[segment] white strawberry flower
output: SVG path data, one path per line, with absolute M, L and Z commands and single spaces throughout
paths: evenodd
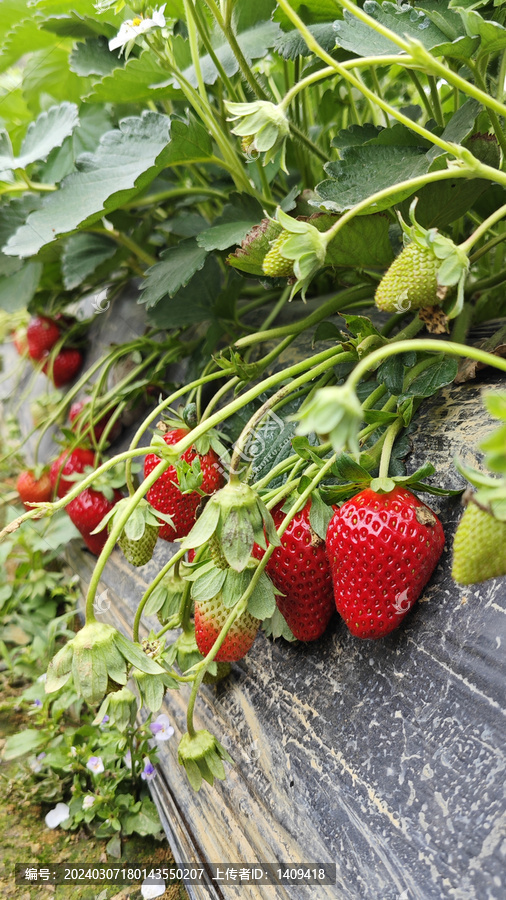
M 120 55 L 126 45 L 135 42 L 136 38 L 154 28 L 159 28 L 164 27 L 166 21 L 164 16 L 165 4 L 159 9 L 155 9 L 151 18 L 147 17 L 137 16 L 132 19 L 123 22 L 117 35 L 109 41 L 109 50 L 112 51 L 121 47 Z

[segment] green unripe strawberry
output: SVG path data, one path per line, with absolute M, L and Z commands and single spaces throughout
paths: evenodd
M 264 274 L 271 277 L 289 277 L 293 275 L 293 261 L 282 256 L 281 249 L 286 240 L 291 236 L 288 232 L 282 231 L 272 244 L 270 249 L 263 260 L 262 267 Z
M 124 530 L 120 535 L 118 539 L 118 543 L 126 559 L 135 567 L 141 567 L 151 560 L 158 537 L 159 527 L 152 525 L 146 523 L 143 534 L 138 540 L 134 540 L 128 537 Z
M 457 583 L 465 585 L 482 582 L 494 577 L 506 575 L 506 523 L 497 519 L 490 513 L 482 509 L 475 503 L 471 501 L 468 505 L 459 524 L 455 535 L 453 549 L 454 555 L 453 559 L 452 576 Z
M 376 305 L 381 311 L 400 312 L 438 304 L 438 291 L 437 272 L 440 262 L 432 251 L 413 242 L 406 247 L 394 261 L 383 277 L 376 291 L 375 300 Z

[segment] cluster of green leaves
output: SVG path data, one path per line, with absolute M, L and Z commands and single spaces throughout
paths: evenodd
M 244 239 L 243 248 L 228 258 L 232 268 L 262 279 L 262 260 L 280 227 L 261 218 L 277 204 L 301 216 L 321 211 L 313 222 L 319 230 L 328 230 L 338 215 L 380 190 L 391 187 L 390 195 L 357 220 L 350 221 L 328 248 L 325 264 L 347 279 L 366 269 L 383 270 L 394 254 L 387 234 L 393 219 L 377 215 L 381 210 L 406 209 L 414 193 L 409 187 L 396 192 L 395 184 L 445 168 L 449 156 L 406 124 L 385 125 L 370 95 L 377 93 L 415 123 L 446 141 L 463 145 L 473 132 L 502 128 L 477 100 L 436 84 L 429 62 L 417 66 L 415 80 L 402 70 L 399 45 L 380 31 L 386 29 L 401 41 L 412 42 L 452 69 L 467 63 L 469 82 L 487 88 L 480 73 L 487 62 L 490 88 L 500 90 L 499 58 L 506 45 L 503 9 L 486 2 L 471 5 L 420 0 L 413 7 L 368 2 L 369 24 L 331 0 L 290 4 L 321 47 L 341 64 L 373 58 L 376 64 L 359 70 L 366 96 L 334 74 L 295 98 L 288 113 L 293 125 L 309 133 L 320 156 L 288 140 L 288 177 L 275 159 L 266 166 L 241 154 L 224 115 L 223 90 L 228 100 L 246 99 L 253 83 L 263 96 L 282 96 L 302 76 L 324 67 L 276 0 L 247 0 L 234 6 L 231 22 L 220 22 L 205 4 L 198 5 L 192 27 L 181 3 L 172 4 L 163 31 L 133 45 L 129 57 L 107 47 L 129 9 L 102 4 L 96 10 L 88 0 L 5 0 L 0 28 L 0 187 L 1 205 L 0 302 L 8 309 L 64 305 L 105 280 L 119 283 L 147 268 L 141 296 L 150 322 L 160 328 L 183 327 L 207 320 L 214 323 L 213 340 L 231 331 L 243 282 L 223 270 L 224 254 Z M 491 204 L 490 183 L 481 177 L 421 187 L 418 208 L 419 221 L 427 227 L 448 227 L 472 211 L 480 216 L 484 195 Z M 193 59 L 189 30 L 196 26 L 199 60 Z M 494 205 L 503 203 L 504 187 L 494 187 Z M 302 189 L 313 193 L 304 200 L 294 200 Z M 322 168 L 321 156 L 331 158 Z

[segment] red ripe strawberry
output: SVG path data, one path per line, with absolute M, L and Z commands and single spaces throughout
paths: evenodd
M 26 509 L 31 509 L 30 503 L 34 503 L 50 501 L 52 497 L 52 490 L 49 472 L 45 472 L 37 479 L 32 471 L 28 470 L 24 470 L 18 477 L 16 486 L 20 497 Z
M 334 610 L 334 602 L 331 574 L 324 543 L 311 528 L 309 518 L 312 500 L 308 500 L 305 506 L 292 520 L 281 539 L 281 546 L 275 549 L 266 566 L 266 570 L 276 588 L 285 595 L 277 597 L 277 605 L 293 634 L 298 640 L 307 641 L 317 640 L 324 633 Z M 271 511 L 276 528 L 280 525 L 284 517 L 281 506 L 277 506 Z M 258 559 L 263 558 L 264 552 L 256 543 L 253 550 L 253 556 Z
M 107 527 L 96 534 L 90 534 L 100 523 L 103 518 L 122 497 L 121 491 L 115 490 L 113 500 L 108 500 L 103 493 L 87 487 L 79 496 L 67 505 L 66 510 L 70 518 L 83 537 L 84 541 L 91 552 L 98 556 L 102 550 L 108 537 Z
M 50 468 L 50 477 L 52 490 L 54 491 L 58 483 L 57 495 L 58 499 L 62 497 L 75 486 L 75 482 L 66 480 L 63 476 L 67 476 L 77 473 L 83 473 L 85 466 L 95 466 L 95 453 L 89 449 L 77 448 L 70 453 L 66 450 L 53 462 Z M 59 482 L 58 479 L 61 471 L 61 476 Z
M 231 611 L 224 604 L 219 594 L 212 599 L 205 601 L 196 601 L 194 617 L 195 623 L 195 636 L 198 649 L 205 657 L 213 645 Z M 247 610 L 234 622 L 214 659 L 218 662 L 230 662 L 239 660 L 248 652 L 254 641 L 260 625 L 260 620 L 253 617 Z
M 81 417 L 81 415 L 88 405 L 86 401 L 81 400 L 72 404 L 69 413 L 69 419 L 74 431 L 78 432 L 84 427 L 87 420 L 85 416 Z M 103 433 L 112 414 L 112 411 L 98 420 L 94 425 L 93 430 L 95 441 L 99 441 Z M 119 421 L 116 421 L 109 432 L 108 439 L 111 443 L 118 437 L 121 430 L 121 425 Z
M 396 487 L 391 492 L 379 494 L 368 488 L 362 491 L 337 510 L 329 524 L 327 534 L 327 549 L 332 573 L 336 606 L 352 634 L 358 637 L 375 639 L 385 636 L 397 627 L 415 602 L 434 571 L 443 549 L 445 540 L 441 523 L 434 513 L 409 491 L 401 487 Z
M 59 340 L 61 332 L 57 324 L 51 319 L 41 316 L 34 316 L 29 323 L 26 332 L 29 356 L 35 360 L 42 360 L 57 342 Z
M 44 364 L 42 371 L 51 377 L 56 388 L 60 387 L 72 381 L 81 368 L 83 363 L 83 358 L 82 354 L 78 349 L 63 347 L 56 356 L 53 362 L 52 367 L 49 361 Z
M 175 466 L 170 467 L 160 476 L 146 494 L 146 498 L 153 508 L 172 517 L 173 527 L 166 522 L 159 528 L 159 537 L 170 542 L 189 533 L 195 522 L 196 511 L 201 501 L 201 496 L 197 490 L 183 494 L 180 489 Z M 191 465 L 194 459 L 199 455 L 203 479 L 200 489 L 207 494 L 213 493 L 223 485 L 223 479 L 219 465 L 219 458 L 212 448 L 200 456 L 194 448 L 190 447 L 181 458 Z M 166 444 L 173 445 L 177 443 L 189 432 L 185 429 L 174 429 L 167 432 L 163 438 Z M 144 477 L 148 476 L 159 463 L 161 459 L 154 454 L 149 454 L 145 457 L 144 470 Z

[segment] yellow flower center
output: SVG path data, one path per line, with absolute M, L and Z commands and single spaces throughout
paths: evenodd
M 132 19 L 132 24 L 134 27 L 138 27 L 141 23 L 142 19 L 140 17 L 136 17 Z

